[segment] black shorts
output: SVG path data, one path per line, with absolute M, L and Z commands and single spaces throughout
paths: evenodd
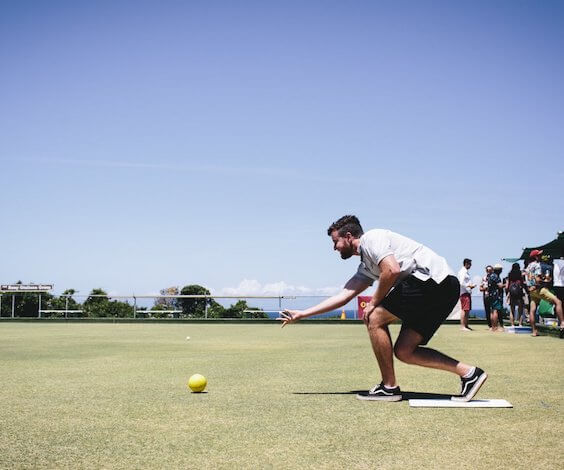
M 558 286 L 553 286 L 553 288 L 554 292 L 559 299 L 564 302 L 564 287 Z
M 422 281 L 411 275 L 395 287 L 381 303 L 382 307 L 402 320 L 402 328 L 410 328 L 422 335 L 424 339 L 421 344 L 426 344 L 452 311 L 459 299 L 460 291 L 460 285 L 456 276 L 448 275 L 439 285 L 433 280 Z

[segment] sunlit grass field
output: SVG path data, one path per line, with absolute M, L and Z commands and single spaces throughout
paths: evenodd
M 0 468 L 231 468 L 275 469 L 394 468 L 562 468 L 563 440 L 564 341 L 556 338 L 487 333 L 485 325 L 465 334 L 455 326 L 443 326 L 429 345 L 464 361 L 480 365 L 491 375 L 477 398 L 505 398 L 514 405 L 514 409 L 456 409 L 410 408 L 407 401 L 396 403 L 362 402 L 351 392 L 368 388 L 380 380 L 364 326 L 351 324 L 295 324 L 282 329 L 276 324 L 144 324 L 16 323 L 0 323 L 0 372 L 3 399 L 0 408 Z M 459 391 L 459 379 L 447 373 L 396 363 L 397 373 L 403 391 L 453 394 Z M 207 393 L 192 394 L 185 385 L 190 375 L 198 372 L 208 377 Z M 400 327 L 392 326 L 393 337 Z

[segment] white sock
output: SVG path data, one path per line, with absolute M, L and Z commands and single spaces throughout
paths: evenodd
M 461 377 L 465 378 L 470 378 L 474 373 L 476 369 L 477 368 L 473 367 L 469 370 L 470 371 Z

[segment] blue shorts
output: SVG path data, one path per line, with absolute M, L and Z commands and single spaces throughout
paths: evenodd
M 503 307 L 503 301 L 500 299 L 492 299 L 490 305 L 490 307 L 492 311 L 495 310 L 499 312 L 502 311 Z

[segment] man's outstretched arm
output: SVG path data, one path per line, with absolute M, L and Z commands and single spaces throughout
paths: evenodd
M 325 300 L 314 306 L 304 310 L 283 310 L 277 320 L 282 321 L 282 327 L 289 323 L 293 323 L 304 318 L 328 312 L 336 309 L 346 304 L 356 296 L 362 292 L 371 285 L 371 281 L 353 276 L 346 284 L 341 292 Z

